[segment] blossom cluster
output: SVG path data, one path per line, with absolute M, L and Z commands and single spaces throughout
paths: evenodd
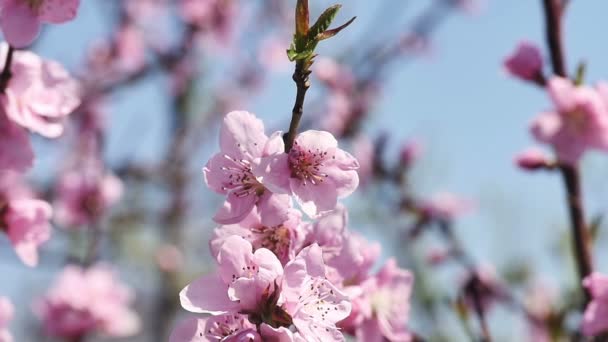
M 180 294 L 182 306 L 193 313 L 211 314 L 210 318 L 195 316 L 178 325 L 171 337 L 172 342 L 199 341 L 343 341 L 346 333 L 364 341 L 409 341 L 412 337 L 407 325 L 413 277 L 409 271 L 400 269 L 392 258 L 376 273 L 371 272 L 380 257 L 380 246 L 349 230 L 347 209 L 338 201 L 354 192 L 359 183 L 357 160 L 347 152 L 339 148 L 336 140 L 329 132 L 309 130 L 297 135 L 292 150 L 286 151 L 281 131 L 266 135 L 262 121 L 249 112 L 235 111 L 225 115 L 220 132 L 220 151 L 211 158 L 203 170 L 208 187 L 227 197 L 213 218 L 219 225 L 210 242 L 210 248 L 218 269 L 190 283 Z

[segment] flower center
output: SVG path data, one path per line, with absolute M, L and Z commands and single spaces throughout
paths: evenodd
M 37 11 L 41 6 L 44 1 L 45 0 L 24 0 L 25 2 L 32 10 Z
M 309 318 L 316 318 L 315 321 L 320 324 L 324 323 L 328 326 L 323 325 L 323 329 L 329 327 L 335 322 L 326 321 L 328 314 L 333 310 L 338 310 L 338 303 L 335 299 L 335 295 L 333 289 L 327 285 L 327 281 L 317 278 L 312 278 L 302 287 L 303 293 L 298 299 L 300 306 L 299 310 L 303 312 Z
M 221 340 L 222 339 L 242 330 L 245 324 L 245 316 L 237 315 L 226 315 L 222 317 L 218 317 L 218 319 L 213 322 L 206 332 L 209 337 L 217 338 Z
M 314 150 L 309 149 L 305 150 L 298 146 L 297 142 L 295 142 L 293 147 L 289 153 L 289 164 L 291 171 L 291 176 L 302 180 L 304 185 L 308 183 L 315 185 L 322 183 L 328 175 L 322 172 L 321 170 L 327 157 L 328 153 L 327 151 L 322 151 L 318 149 Z
M 258 234 L 260 237 L 260 244 L 262 248 L 265 248 L 270 250 L 280 257 L 285 257 L 289 250 L 291 239 L 291 233 L 289 229 L 282 225 L 275 227 L 267 227 L 253 228 L 252 230 L 254 234 Z
M 246 197 L 252 195 L 261 196 L 264 192 L 265 188 L 253 175 L 251 163 L 248 160 L 232 158 L 226 155 L 225 158 L 230 161 L 230 166 L 222 166 L 221 170 L 228 175 L 228 181 L 223 183 L 222 190 L 228 191 L 238 197 Z
M 573 133 L 578 134 L 583 133 L 586 129 L 588 124 L 588 120 L 587 115 L 585 111 L 581 109 L 577 109 L 573 111 L 566 113 L 566 123 L 567 129 Z

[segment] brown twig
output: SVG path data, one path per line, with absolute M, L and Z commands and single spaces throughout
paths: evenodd
M 9 45 L 7 53 L 6 58 L 2 72 L 0 74 L 0 92 L 2 95 L 5 91 L 12 76 L 11 68 L 13 59 L 14 49 L 13 47 Z
M 561 172 L 567 192 L 567 200 L 572 229 L 573 241 L 573 246 L 580 282 L 585 298 L 585 305 L 590 301 L 590 294 L 586 288 L 582 287 L 582 282 L 585 277 L 592 273 L 593 268 L 592 263 L 592 259 L 590 245 L 591 240 L 590 235 L 585 223 L 584 208 L 582 201 L 582 194 L 580 182 L 580 174 L 577 166 L 567 165 L 562 165 L 560 168 Z
M 292 147 L 296 137 L 298 129 L 303 113 L 303 107 L 306 93 L 310 86 L 309 76 L 311 72 L 307 67 L 307 61 L 299 60 L 296 64 L 295 70 L 292 78 L 296 84 L 297 88 L 297 93 L 295 103 L 292 111 L 292 115 L 289 130 L 283 137 L 285 144 L 285 151 L 289 152 Z
M 582 201 L 582 194 L 580 182 L 580 174 L 577 165 L 560 165 L 560 169 L 567 193 L 567 201 L 572 228 L 574 253 L 576 260 L 580 283 L 585 297 L 585 305 L 590 301 L 590 294 L 582 285 L 582 280 L 592 272 L 592 258 L 590 248 L 590 238 L 588 230 L 585 223 L 584 208 Z M 552 66 L 555 74 L 562 77 L 567 77 L 567 72 L 563 47 L 562 30 L 562 22 L 561 20 L 564 8 L 561 0 L 543 0 L 543 5 L 546 23 L 546 34 L 547 42 L 550 52 Z

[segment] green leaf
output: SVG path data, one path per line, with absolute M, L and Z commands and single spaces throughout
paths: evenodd
M 333 29 L 327 30 L 321 33 L 316 36 L 316 40 L 319 41 L 324 40 L 330 38 L 334 36 L 347 27 L 356 19 L 356 17 L 352 17 L 349 21 L 342 25 Z
M 319 17 L 314 25 L 310 29 L 308 33 L 308 40 L 317 42 L 317 36 L 327 30 L 331 24 L 340 9 L 341 9 L 342 5 L 338 4 L 330 7 L 325 10 Z
M 296 25 L 296 37 L 304 37 L 308 34 L 309 28 L 309 9 L 308 0 L 298 0 L 296 7 L 295 19 Z

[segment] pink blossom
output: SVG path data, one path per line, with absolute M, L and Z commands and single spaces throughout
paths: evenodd
M 13 46 L 19 48 L 25 47 L 32 43 L 39 33 L 42 23 L 60 24 L 72 20 L 76 16 L 80 0 L 0 0 L 0 26 L 7 41 Z
M 355 300 L 357 311 L 353 311 L 353 317 L 349 318 L 351 330 L 355 330 L 355 334 L 360 341 L 380 342 L 385 341 L 412 341 L 412 336 L 407 325 L 410 308 L 410 300 L 413 284 L 413 276 L 409 271 L 398 268 L 395 259 L 389 259 L 382 269 L 373 277 L 363 282 L 361 286 L 360 296 Z
M 190 318 L 179 323 L 170 336 L 169 342 L 213 342 L 217 341 L 228 342 L 262 342 L 260 335 L 255 331 L 255 325 L 249 322 L 247 316 L 236 313 L 228 313 L 220 315 L 203 318 Z
M 354 87 L 356 80 L 352 70 L 346 66 L 337 62 L 332 59 L 324 57 L 318 57 L 313 65 L 314 73 L 325 85 L 334 90 L 341 90 L 345 92 L 351 91 Z
M 582 330 L 585 336 L 590 337 L 608 332 L 608 276 L 596 272 L 586 277 L 583 281 L 583 286 L 590 292 L 592 299 L 585 309 L 582 325 Z
M 252 245 L 244 239 L 235 235 L 226 239 L 217 257 L 219 267 L 217 273 L 201 277 L 186 287 L 180 294 L 182 306 L 192 312 L 220 315 L 237 312 L 244 312 L 260 326 L 265 341 L 302 341 L 301 336 L 306 336 L 306 341 L 344 341 L 344 338 L 334 324 L 347 317 L 350 311 L 350 304 L 346 296 L 325 278 L 326 271 L 320 247 L 315 244 L 305 248 L 283 268 L 274 254 L 265 248 L 261 248 L 252 253 Z M 285 329 L 293 326 L 297 334 Z M 276 328 L 266 326 L 260 322 L 267 322 Z
M 104 172 L 98 160 L 91 163 L 87 163 L 80 168 L 75 168 L 68 171 L 61 175 L 56 188 L 57 197 L 54 204 L 56 211 L 55 218 L 58 223 L 66 227 L 71 228 L 88 224 L 95 220 L 105 213 L 109 208 L 121 198 L 123 189 L 122 182 L 115 176 L 108 172 Z
M 335 325 L 350 315 L 351 305 L 347 296 L 339 290 L 325 278 L 325 270 L 321 248 L 316 244 L 302 250 L 293 261 L 286 265 L 281 289 L 285 299 L 283 306 L 284 310 L 291 316 L 294 326 L 301 335 L 306 337 L 306 341 L 344 341 L 344 337 Z
M 367 185 L 373 179 L 374 173 L 375 149 L 373 142 L 365 135 L 360 135 L 354 139 L 353 144 L 353 154 L 359 163 L 358 174 L 360 182 L 362 186 Z
M 14 313 L 14 307 L 11 301 L 6 297 L 1 296 L 0 299 L 0 342 L 12 342 L 13 340 L 12 336 L 8 329 L 9 322 L 13 319 Z
M 569 80 L 557 76 L 548 81 L 547 90 L 555 106 L 554 110 L 541 113 L 533 121 L 531 125 L 531 132 L 538 141 L 552 145 L 555 150 L 560 161 L 567 163 L 576 164 L 586 149 L 596 149 L 608 151 L 608 107 L 601 95 L 603 91 L 600 86 L 598 90 L 585 86 L 576 86 Z
M 206 275 L 196 280 L 182 290 L 180 296 L 182 307 L 189 311 L 197 313 L 208 313 L 217 314 L 245 310 L 255 311 L 267 292 L 274 287 L 274 283 L 283 273 L 283 268 L 279 260 L 270 250 L 263 248 L 258 249 L 254 252 L 251 243 L 239 236 L 234 235 L 226 239 L 216 258 L 219 267 L 217 273 Z
M 4 93 L 0 97 L 0 103 L 5 114 L 13 122 L 31 131 L 42 135 L 48 138 L 55 138 L 62 134 L 63 130 L 62 120 L 73 111 L 80 103 L 78 84 L 59 63 L 52 61 L 46 61 L 31 52 L 23 51 L 16 51 L 11 66 L 12 76 Z M 0 47 L 0 63 L 4 63 L 8 47 L 3 43 Z
M 410 166 L 422 155 L 423 151 L 423 146 L 421 142 L 417 140 L 410 140 L 402 145 L 400 152 L 400 163 L 404 166 Z
M 238 13 L 239 7 L 235 1 L 229 0 L 208 0 L 204 1 L 196 0 L 178 0 L 178 8 L 180 14 L 186 22 L 199 28 L 205 35 L 210 34 L 214 41 L 225 44 L 231 40 L 234 24 Z
M 304 245 L 317 244 L 322 248 L 324 261 L 328 268 L 328 278 L 336 284 L 342 283 L 349 284 L 354 284 L 359 282 L 368 277 L 368 272 L 380 256 L 381 246 L 377 243 L 371 243 L 357 233 L 352 232 L 347 229 L 347 224 L 348 220 L 346 207 L 339 205 L 335 210 L 324 215 L 318 219 L 309 229 L 310 230 Z
M 327 101 L 327 108 L 323 115 L 321 124 L 324 129 L 334 134 L 339 135 L 343 134 L 348 130 L 348 125 L 352 120 L 353 115 L 356 105 L 350 93 L 339 91 L 331 93 Z
M 40 200 L 34 199 L 32 193 L 23 183 L 17 174 L 6 172 L 0 172 L 0 229 L 5 232 L 19 257 L 25 264 L 32 267 L 37 265 L 38 261 L 38 248 L 50 238 L 51 227 L 49 221 L 52 215 L 52 208 L 48 203 Z
M 517 155 L 515 161 L 518 166 L 522 169 L 527 170 L 536 170 L 542 168 L 547 168 L 552 166 L 553 164 L 545 154 L 542 150 L 535 148 L 530 148 Z
M 251 113 L 242 111 L 235 111 L 227 114 L 224 118 L 220 133 L 220 151 L 211 158 L 203 170 L 207 185 L 217 193 L 227 195 L 227 199 L 214 217 L 215 221 L 221 224 L 232 224 L 237 223 L 247 216 L 255 206 L 259 210 L 262 222 L 267 226 L 273 226 L 283 223 L 288 217 L 290 202 L 289 196 L 285 195 L 274 194 L 259 181 L 263 173 L 258 167 L 264 159 L 282 151 L 283 145 L 281 136 L 276 134 L 269 138 L 265 135 L 263 123 Z
M 3 136 L 0 140 L 0 172 L 11 171 L 24 172 L 32 166 L 34 157 L 33 150 L 26 130 L 9 120 L 5 113 L 0 108 L 0 136 Z
M 310 130 L 298 135 L 291 150 L 286 154 L 277 155 L 264 169 L 268 172 L 265 177 L 267 184 L 275 190 L 293 194 L 304 212 L 311 217 L 333 210 L 336 206 L 339 198 L 346 197 L 356 190 L 359 183 L 357 171 L 359 164 L 355 158 L 347 152 L 338 148 L 338 142 L 329 132 Z
M 50 237 L 51 228 L 49 222 L 52 215 L 52 208 L 48 203 L 40 200 L 30 199 L 11 200 L 3 210 L 1 222 L 4 222 L 4 229 L 14 247 L 17 254 L 25 264 L 32 267 L 38 265 L 38 250 L 39 246 L 47 241 Z
M 115 40 L 116 42 L 116 58 L 118 63 L 119 69 L 125 71 L 132 72 L 136 71 L 144 66 L 146 58 L 145 51 L 146 53 L 146 47 L 143 35 L 140 29 L 132 24 L 130 25 L 124 25 L 117 31 Z
M 133 335 L 138 331 L 140 323 L 138 316 L 128 307 L 133 300 L 133 295 L 131 291 L 125 284 L 121 283 L 109 267 L 104 265 L 96 265 L 87 269 L 72 265 L 65 267 L 52 287 L 36 306 L 37 312 L 43 321 L 45 332 L 52 336 L 69 339 L 81 338 L 89 334 L 100 332 L 111 337 L 124 337 Z
M 170 244 L 165 244 L 160 246 L 156 253 L 156 262 L 160 269 L 165 272 L 176 272 L 180 270 L 184 263 L 184 257 L 182 252 L 179 248 L 174 245 Z
M 447 220 L 452 220 L 459 216 L 474 210 L 474 203 L 467 199 L 462 198 L 454 194 L 442 192 L 434 195 L 428 200 L 422 203 L 421 204 L 420 209 L 423 214 L 436 219 Z
M 301 213 L 293 209 L 289 211 L 288 220 L 276 226 L 267 227 L 262 224 L 259 214 L 254 210 L 238 224 L 220 226 L 214 230 L 214 237 L 210 240 L 210 245 L 213 255 L 217 256 L 226 239 L 234 235 L 238 235 L 249 241 L 253 245 L 254 249 L 265 248 L 271 250 L 279 259 L 283 265 L 294 258 L 298 249 L 302 245 L 305 234 L 301 226 Z
M 289 46 L 289 39 L 285 39 L 277 36 L 273 36 L 266 38 L 262 43 L 258 55 L 258 62 L 270 71 L 280 72 L 288 70 L 291 64 L 285 52 L 285 46 Z
M 518 45 L 513 53 L 505 59 L 504 66 L 507 72 L 513 76 L 524 80 L 533 81 L 543 78 L 542 72 L 543 62 L 541 51 L 535 44 L 525 41 L 521 41 Z

